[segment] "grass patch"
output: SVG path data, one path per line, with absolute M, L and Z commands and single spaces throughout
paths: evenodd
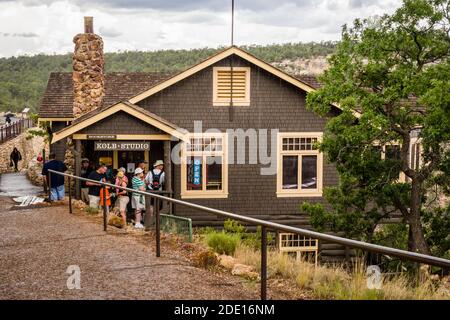
M 99 214 L 100 210 L 97 208 L 93 208 L 88 206 L 85 208 L 85 212 L 89 215 L 95 215 Z
M 408 275 L 402 274 L 390 277 L 384 277 L 381 289 L 368 289 L 367 285 L 364 265 L 359 264 L 355 264 L 351 272 L 345 270 L 343 266 L 316 266 L 311 263 L 294 259 L 285 254 L 280 253 L 272 249 L 268 253 L 268 278 L 280 277 L 288 280 L 299 289 L 311 292 L 315 298 L 320 299 L 351 300 L 404 300 L 411 299 L 415 300 L 430 299 L 450 299 L 449 294 L 444 291 L 441 283 L 433 281 L 430 279 L 420 279 L 419 284 L 415 285 Z M 234 256 L 239 262 L 253 267 L 260 272 L 260 252 L 248 246 L 240 244 L 236 249 Z
M 239 244 L 240 238 L 238 235 L 228 234 L 224 232 L 213 232 L 206 235 L 206 242 L 211 249 L 220 254 L 233 255 L 235 252 L 237 245 Z

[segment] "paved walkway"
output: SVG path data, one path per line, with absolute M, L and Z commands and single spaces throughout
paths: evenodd
M 18 173 L 5 173 L 0 175 L 0 196 L 7 196 L 14 197 L 32 195 L 36 195 L 43 192 L 43 188 L 41 187 L 35 186 L 29 181 L 24 173 Z
M 100 224 L 85 216 L 69 215 L 67 207 L 59 206 L 19 210 L 7 209 L 5 200 L 0 200 L 6 206 L 0 205 L 0 299 L 258 299 L 258 291 L 245 288 L 239 279 L 225 274 L 217 274 L 198 268 L 192 267 L 182 255 L 162 245 L 162 258 L 156 258 L 154 251 L 154 239 L 134 236 L 117 229 L 110 227 L 107 233 L 103 232 Z M 67 282 L 69 275 L 66 271 L 70 265 L 79 266 L 81 273 L 81 289 L 68 289 Z M 9 175 L 6 181 L 17 178 Z

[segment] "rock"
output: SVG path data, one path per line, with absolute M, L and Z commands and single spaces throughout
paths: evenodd
M 233 268 L 236 264 L 235 258 L 232 257 L 227 255 L 221 255 L 217 258 L 219 259 L 219 264 L 225 268 L 230 270 L 234 269 Z
M 72 205 L 77 209 L 82 210 L 84 211 L 87 206 L 86 203 L 85 203 L 81 200 L 72 200 Z
M 241 264 L 235 264 L 232 270 L 232 275 L 235 275 L 244 277 L 250 279 L 255 280 L 259 279 L 259 274 L 253 271 L 254 270 L 253 267 Z
M 122 218 L 114 214 L 110 214 L 110 216 L 108 220 L 108 224 L 114 226 L 118 228 L 122 228 L 124 227 Z

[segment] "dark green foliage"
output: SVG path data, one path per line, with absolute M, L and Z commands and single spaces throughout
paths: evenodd
M 230 233 L 235 233 L 239 235 L 241 235 L 245 232 L 245 228 L 243 225 L 236 221 L 231 219 L 227 219 L 224 223 L 224 228 L 225 232 Z
M 206 239 L 208 246 L 216 252 L 220 254 L 233 255 L 240 240 L 239 235 L 234 234 L 230 234 L 223 232 L 214 232 L 207 235 Z
M 431 252 L 433 255 L 440 256 L 450 259 L 450 207 L 445 208 L 437 208 L 434 210 L 427 211 L 423 213 L 423 217 L 425 234 L 427 241 L 430 247 Z
M 448 0 L 404 0 L 402 6 L 393 14 L 365 20 L 356 20 L 351 28 L 344 25 L 341 41 L 329 61 L 331 67 L 320 77 L 325 86 L 307 96 L 308 106 L 322 116 L 326 116 L 332 104 L 338 103 L 343 113 L 329 120 L 320 147 L 329 161 L 335 164 L 340 177 L 339 186 L 327 188 L 324 194 L 332 209 L 327 211 L 320 205 L 303 204 L 302 210 L 310 213 L 313 226 L 345 232 L 349 236 L 370 241 L 377 225 L 393 211 L 403 214 L 403 220 L 409 227 L 408 250 L 430 253 L 431 238 L 425 239 L 427 226 L 434 218 L 427 219 L 426 211 L 433 215 L 437 212 L 428 208 L 428 200 L 433 190 L 450 192 L 450 151 L 447 146 L 450 140 L 450 28 Z M 421 140 L 421 165 L 413 168 L 409 162 L 411 136 L 415 133 Z M 387 145 L 399 144 L 400 152 L 397 158 L 381 157 L 376 145 Z M 398 181 L 400 172 L 408 178 L 406 182 Z M 439 232 L 434 235 L 442 239 L 445 232 Z
M 374 234 L 373 238 L 373 242 L 385 246 L 392 247 L 400 249 L 407 250 L 408 246 L 408 225 L 401 223 L 396 224 L 390 224 L 381 226 L 380 230 L 377 230 Z
M 70 72 L 72 68 L 72 59 L 71 54 L 57 55 L 46 55 L 41 54 L 32 56 L 23 56 L 0 59 L 0 111 L 21 111 L 25 106 L 29 107 L 37 112 L 41 97 L 45 89 L 50 72 Z M 188 50 L 164 50 L 148 52 L 132 51 L 105 54 L 105 67 L 107 72 L 176 72 L 181 71 L 207 58 L 223 48 L 214 49 L 208 48 Z M 284 59 L 307 58 L 318 56 L 325 56 L 333 52 L 335 46 L 335 42 L 321 42 L 319 43 L 299 43 L 277 44 L 265 46 L 243 46 L 242 48 L 268 62 L 280 61 Z

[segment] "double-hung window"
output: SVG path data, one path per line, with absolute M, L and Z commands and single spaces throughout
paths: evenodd
M 277 197 L 303 197 L 322 196 L 322 186 L 323 154 L 317 150 L 316 144 L 322 137 L 322 133 L 278 133 L 278 163 L 277 186 Z
M 228 196 L 228 192 L 227 147 L 227 139 L 226 134 L 220 133 L 205 133 L 201 134 L 192 134 L 188 136 L 188 141 L 183 143 L 182 153 L 181 174 L 181 194 L 182 198 L 224 198 Z

